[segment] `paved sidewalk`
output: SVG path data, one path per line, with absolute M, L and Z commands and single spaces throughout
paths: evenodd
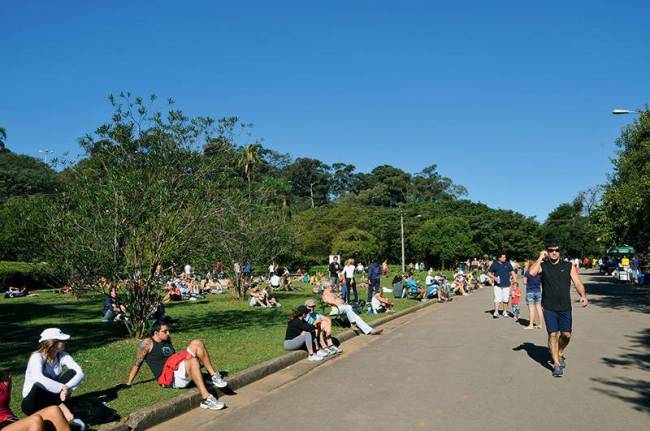
M 574 337 L 567 351 L 567 374 L 561 379 L 552 378 L 547 363 L 546 334 L 544 330 L 525 330 L 511 319 L 494 320 L 487 312 L 491 307 L 491 289 L 483 289 L 469 297 L 459 298 L 450 304 L 437 304 L 387 325 L 385 334 L 379 337 L 358 337 L 343 345 L 345 354 L 316 368 L 304 361 L 242 389 L 235 396 L 223 397 L 229 408 L 218 412 L 197 409 L 159 426 L 154 430 L 283 430 L 432 430 L 437 429 L 482 430 L 530 429 L 575 430 L 648 430 L 650 424 L 650 289 L 639 290 L 624 285 L 607 283 L 608 278 L 590 275 L 582 277 L 587 281 L 592 305 L 585 309 L 574 305 Z

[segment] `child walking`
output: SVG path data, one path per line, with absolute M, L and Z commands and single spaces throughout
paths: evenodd
M 514 316 L 514 321 L 518 321 L 520 314 L 520 302 L 521 292 L 518 282 L 514 282 L 512 286 L 511 293 L 512 301 L 511 299 L 512 308 L 512 312 Z

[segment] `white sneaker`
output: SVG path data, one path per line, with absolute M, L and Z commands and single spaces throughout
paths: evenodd
M 508 313 L 507 312 L 503 312 L 502 317 L 507 318 L 509 318 L 510 317 Z
M 318 350 L 316 354 L 317 355 L 323 358 L 324 358 L 330 355 L 329 351 L 325 349 L 320 349 L 322 350 Z
M 328 349 L 332 355 L 334 355 L 342 352 L 342 350 L 341 348 L 334 345 L 330 346 L 329 345 Z
M 228 384 L 218 372 L 213 375 L 212 374 L 211 380 L 214 385 L 218 388 L 223 388 L 227 386 Z
M 224 402 L 218 401 L 211 393 L 207 398 L 201 401 L 200 406 L 201 408 L 213 410 L 219 410 L 223 409 L 225 406 Z
M 311 361 L 322 361 L 323 359 L 324 358 L 316 354 L 311 354 L 313 355 L 309 355 L 308 360 Z
M 70 428 L 79 431 L 85 431 L 86 429 L 86 425 L 82 420 L 78 418 L 74 418 L 69 422 Z

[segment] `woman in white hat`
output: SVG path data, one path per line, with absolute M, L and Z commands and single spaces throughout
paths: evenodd
M 47 328 L 41 333 L 37 350 L 30 355 L 25 375 L 25 379 L 22 393 L 23 397 L 21 408 L 26 415 L 30 415 L 43 408 L 54 405 L 58 405 L 68 421 L 74 424 L 83 430 L 86 426 L 79 419 L 75 419 L 72 413 L 65 403 L 69 400 L 71 393 L 82 381 L 84 374 L 81 368 L 68 353 L 64 351 L 65 343 L 70 337 L 58 328 Z M 67 371 L 63 374 L 63 367 L 67 367 Z

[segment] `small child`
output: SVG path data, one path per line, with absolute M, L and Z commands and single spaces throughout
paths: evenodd
M 512 286 L 511 292 L 512 302 L 511 300 L 512 308 L 512 312 L 514 316 L 514 321 L 518 321 L 520 314 L 520 302 L 521 292 L 518 282 L 514 282 Z

